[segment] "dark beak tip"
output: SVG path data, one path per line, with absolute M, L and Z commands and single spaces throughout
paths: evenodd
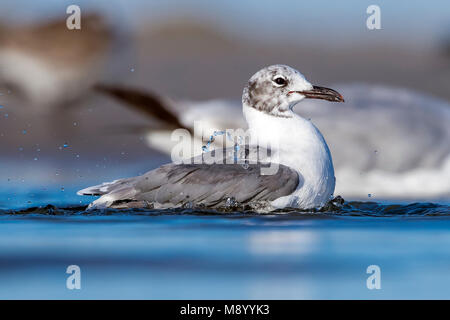
M 307 98 L 312 99 L 321 99 L 326 100 L 332 102 L 345 102 L 345 100 L 342 95 L 338 92 L 332 89 L 327 88 L 318 86 L 313 86 L 313 90 L 301 91 L 289 91 L 288 94 L 289 95 L 293 93 L 297 93 L 302 94 Z
M 335 94 L 335 98 L 334 98 L 336 102 L 345 102 L 345 100 L 343 96 L 339 93 L 338 92 L 333 90 Z
M 345 99 L 340 95 L 338 96 L 336 96 L 331 99 L 328 100 L 332 102 L 344 103 L 345 101 Z

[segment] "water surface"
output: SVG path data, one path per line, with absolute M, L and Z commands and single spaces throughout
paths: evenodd
M 446 204 L 417 203 L 396 205 L 372 202 L 348 202 L 333 211 L 312 213 L 293 211 L 275 214 L 259 214 L 244 212 L 183 209 L 159 211 L 155 210 L 114 210 L 86 212 L 84 205 L 59 207 L 45 206 L 25 209 L 1 210 L 0 219 L 0 298 L 62 299 L 101 298 L 110 299 L 264 299 L 429 298 L 450 298 L 450 207 Z M 75 264 L 81 267 L 81 290 L 67 290 L 66 285 L 66 267 Z M 368 265 L 378 265 L 381 269 L 381 290 L 369 290 L 366 286 Z

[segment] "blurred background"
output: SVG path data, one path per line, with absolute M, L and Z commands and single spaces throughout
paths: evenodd
M 192 126 L 192 121 L 209 118 L 231 127 L 244 125 L 240 110 L 241 91 L 249 78 L 262 67 L 280 62 L 300 70 L 311 83 L 337 89 L 345 98 L 343 105 L 307 100 L 296 106 L 295 111 L 314 122 L 326 138 L 332 153 L 337 180 L 336 193 L 348 200 L 365 200 L 336 214 L 219 215 L 124 212 L 83 214 L 82 207 L 64 211 L 49 207 L 0 214 L 0 298 L 175 298 L 232 299 L 323 298 L 448 298 L 450 251 L 449 223 L 450 177 L 450 1 L 296 1 L 117 0 L 79 1 L 49 0 L 2 0 L 0 14 L 0 211 L 51 204 L 62 207 L 89 203 L 93 197 L 77 197 L 76 190 L 98 183 L 143 173 L 171 160 L 166 151 L 151 138 L 151 131 L 162 126 L 151 114 L 151 96 L 176 114 L 183 126 Z M 143 94 L 142 104 L 133 106 L 92 88 L 99 85 L 138 90 Z M 65 268 L 74 263 L 82 269 L 82 290 L 67 290 Z M 379 264 L 382 274 L 382 290 L 368 290 L 366 267 Z M 81 7 L 81 30 L 66 29 L 67 7 L 73 3 Z M 368 30 L 366 8 L 375 3 L 381 8 L 381 30 Z M 420 203 L 396 206 L 395 202 Z
M 212 99 L 240 109 L 241 90 L 251 75 L 264 66 L 277 63 L 287 64 L 299 70 L 313 83 L 338 89 L 347 100 L 343 106 L 309 102 L 296 107 L 296 111 L 312 120 L 324 134 L 333 154 L 337 179 L 336 193 L 350 199 L 448 199 L 450 192 L 450 113 L 450 4 L 446 1 L 433 1 L 433 5 L 422 1 L 378 1 L 381 11 L 381 30 L 369 30 L 366 25 L 368 1 L 246 1 L 242 2 L 189 0 L 140 1 L 136 0 L 90 1 L 47 1 L 3 0 L 0 15 L 0 175 L 1 208 L 22 207 L 48 203 L 57 204 L 86 203 L 92 199 L 76 197 L 75 190 L 89 185 L 145 172 L 169 160 L 167 154 L 149 146 L 144 129 L 154 126 L 151 118 L 91 89 L 97 83 L 117 85 L 155 93 L 179 103 L 201 104 Z M 72 3 L 81 7 L 81 30 L 69 30 L 65 27 L 66 9 Z

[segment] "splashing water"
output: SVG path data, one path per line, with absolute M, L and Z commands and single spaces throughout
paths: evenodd
M 238 161 L 238 151 L 240 150 L 243 139 L 241 136 L 236 136 L 237 140 L 237 142 L 235 142 L 232 136 L 229 131 L 223 130 L 221 131 L 214 131 L 213 135 L 211 135 L 209 139 L 206 144 L 206 145 L 202 146 L 202 151 L 205 153 L 210 151 L 211 144 L 215 141 L 215 137 L 223 135 L 227 134 L 226 135 L 228 140 L 233 142 L 234 143 L 233 147 L 234 151 L 234 162 L 237 163 Z
M 228 139 L 233 142 L 235 142 L 234 141 L 230 133 L 225 130 L 221 130 L 223 131 L 215 131 L 214 130 L 213 135 L 212 134 L 206 144 L 202 147 L 202 151 L 205 152 L 209 152 L 211 144 L 215 141 L 215 137 L 225 135 L 226 133 L 227 139 Z
M 255 208 L 262 208 L 261 203 L 250 203 L 242 204 L 237 202 L 235 198 L 229 197 L 224 206 L 220 208 L 211 209 L 200 205 L 196 205 L 190 202 L 180 208 L 160 209 L 106 209 L 86 211 L 87 206 L 65 206 L 57 207 L 53 205 L 46 205 L 22 209 L 0 210 L 0 215 L 25 215 L 29 214 L 60 215 L 68 216 L 75 215 L 130 215 L 146 215 L 150 216 L 155 215 L 216 215 L 220 216 L 227 215 L 249 216 L 260 215 L 307 216 L 311 219 L 329 217 L 329 218 L 350 216 L 355 217 L 405 217 L 414 216 L 419 217 L 434 216 L 450 217 L 450 205 L 445 204 L 425 203 L 397 204 L 382 204 L 375 202 L 352 201 L 346 202 L 342 198 L 337 197 L 322 209 L 313 209 L 305 210 L 294 208 L 288 208 L 271 211 L 263 210 L 264 211 L 255 210 Z M 63 193 L 66 189 L 62 187 L 60 189 Z

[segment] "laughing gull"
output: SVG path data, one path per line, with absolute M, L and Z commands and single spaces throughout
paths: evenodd
M 330 147 L 336 176 L 339 183 L 336 187 L 335 193 L 346 197 L 367 199 L 368 197 L 406 199 L 428 199 L 449 197 L 450 193 L 450 134 L 450 104 L 446 101 L 408 89 L 383 85 L 359 83 L 334 84 L 333 87 L 345 95 L 347 101 L 338 108 L 326 102 L 315 99 L 306 100 L 294 111 L 306 119 L 310 119 L 320 128 Z M 199 143 L 205 145 L 205 141 L 216 131 L 220 131 L 226 128 L 245 128 L 247 124 L 242 114 L 242 105 L 239 101 L 220 99 L 201 101 L 173 100 L 149 91 L 115 85 L 102 84 L 97 86 L 97 90 L 123 102 L 125 106 L 144 114 L 151 122 L 145 127 L 133 127 L 133 132 L 143 133 L 150 148 L 169 155 L 178 142 L 170 140 L 173 128 L 184 127 L 192 131 Z M 203 131 L 194 131 L 195 122 L 202 123 Z M 193 150 L 195 154 L 201 154 L 202 148 Z
M 189 204 L 211 207 L 225 206 L 231 199 L 241 204 L 260 202 L 268 203 L 273 208 L 293 207 L 305 209 L 322 207 L 332 198 L 335 186 L 334 170 L 330 151 L 321 133 L 310 121 L 301 117 L 293 112 L 293 107 L 305 98 L 326 100 L 336 102 L 344 102 L 343 97 L 335 90 L 311 85 L 299 71 L 284 65 L 272 65 L 261 70 L 251 77 L 243 92 L 242 100 L 244 116 L 248 124 L 251 141 L 246 150 L 270 147 L 270 157 L 266 157 L 260 162 L 243 165 L 242 163 L 198 164 L 195 160 L 187 164 L 167 164 L 137 177 L 122 179 L 80 190 L 78 195 L 94 195 L 102 197 L 90 204 L 89 208 L 117 208 L 144 207 L 177 207 Z M 269 162 L 276 158 L 277 170 L 270 174 L 263 174 L 262 167 L 274 164 Z

